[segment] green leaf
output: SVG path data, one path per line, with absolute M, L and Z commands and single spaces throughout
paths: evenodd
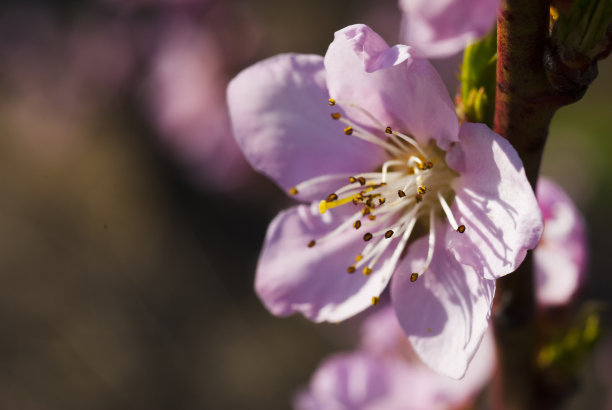
M 482 122 L 492 126 L 495 107 L 496 74 L 497 52 L 497 42 L 496 30 L 494 30 L 480 41 L 467 47 L 464 53 L 463 61 L 460 78 L 461 82 L 461 92 L 460 117 L 468 121 L 475 122 Z

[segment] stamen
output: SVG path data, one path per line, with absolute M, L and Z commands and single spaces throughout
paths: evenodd
M 393 131 L 393 135 L 397 136 L 411 145 L 415 148 L 416 148 L 419 153 L 425 158 L 427 158 L 427 156 L 421 148 L 419 144 L 412 138 L 402 133 L 395 131 Z
M 338 199 L 338 195 L 336 193 L 332 193 L 328 196 L 327 201 L 330 202 L 334 201 Z
M 361 226 L 361 221 L 357 220 L 358 221 L 355 221 L 353 225 L 354 229 L 359 229 Z
M 437 195 L 442 208 L 446 216 L 449 223 L 453 229 L 461 233 L 465 232 L 465 226 L 461 225 L 464 227 L 463 228 L 461 232 L 460 229 L 448 204 L 443 197 L 439 191 Z
M 353 128 L 349 126 L 344 129 L 344 133 L 347 135 L 349 135 L 353 134 Z
M 383 198 L 379 198 L 378 203 L 379 201 L 379 205 L 383 205 L 385 203 L 386 199 L 385 197 L 381 197 Z
M 376 218 L 376 216 L 374 215 L 368 215 L 368 219 L 372 221 L 374 221 Z
M 421 194 L 421 195 L 426 193 L 427 189 L 425 186 L 419 186 L 417 189 L 418 193 Z
M 380 297 L 375 296 L 373 297 L 372 298 L 372 305 L 374 306 L 378 305 L 380 301 Z
M 428 246 L 428 251 L 425 263 L 417 275 L 417 277 L 422 275 L 425 271 L 429 269 L 429 266 L 433 258 L 434 251 L 435 245 L 435 224 L 434 209 L 433 206 L 430 210 L 430 228 Z M 412 280 L 412 274 L 411 276 L 411 282 Z
M 417 194 L 416 196 L 415 194 L 415 203 L 417 204 L 421 202 L 422 202 L 423 198 L 421 194 Z
M 402 190 L 398 190 L 398 197 L 401 198 L 405 197 L 406 195 L 404 191 Z
M 372 272 L 374 270 L 368 266 L 367 266 L 363 269 L 363 273 L 365 276 L 369 276 Z
M 314 240 L 312 240 L 306 245 L 310 248 L 314 247 L 316 243 L 316 241 Z
M 412 282 L 416 282 L 416 280 L 417 280 L 419 276 L 418 273 L 412 273 L 410 277 L 410 281 Z
M 457 232 L 462 233 L 464 233 L 466 228 L 465 225 L 461 225 L 457 228 Z
M 332 113 L 331 116 L 331 118 L 335 120 L 339 120 L 341 118 L 341 114 L 339 113 Z
M 389 126 L 387 126 L 385 130 L 385 133 L 390 134 L 394 133 L 393 132 L 391 127 Z
M 367 180 L 363 177 L 361 176 L 357 178 L 357 180 L 362 186 L 365 185 L 366 181 Z
M 349 178 L 349 183 L 353 184 L 354 183 L 357 181 L 355 177 L 351 176 Z
M 297 195 L 299 191 L 298 191 L 296 187 L 291 187 L 289 191 L 290 195 Z
M 363 259 L 363 255 L 359 254 L 355 257 L 355 261 L 358 262 L 362 260 Z
M 389 230 L 384 234 L 386 235 L 384 235 L 386 239 L 388 239 L 392 237 L 394 233 L 393 230 Z
M 354 273 L 356 270 L 355 266 L 353 265 L 352 265 L 347 268 L 347 272 L 350 274 Z
M 366 233 L 363 237 L 364 241 L 368 241 L 372 239 L 373 237 L 373 236 L 370 232 Z M 314 247 L 314 244 L 313 245 Z
M 328 102 L 329 106 L 333 106 L 336 105 L 336 101 L 332 98 L 329 98 Z

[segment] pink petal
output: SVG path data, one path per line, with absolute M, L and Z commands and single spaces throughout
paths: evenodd
M 578 290 L 585 280 L 587 253 L 585 225 L 583 218 L 569 197 L 560 186 L 545 178 L 540 177 L 537 187 L 537 196 L 544 218 L 544 230 L 540 243 L 534 252 L 537 285 L 536 289 L 538 301 L 542 306 L 557 305 L 568 303 Z
M 411 47 L 399 45 L 390 48 L 381 37 L 365 25 L 352 25 L 337 32 L 325 56 L 325 66 L 327 73 L 327 83 L 331 96 L 339 101 L 356 104 L 367 110 L 382 123 L 402 132 L 414 135 L 424 145 L 431 139 L 436 139 L 440 147 L 446 148 L 451 141 L 457 141 L 458 123 L 453 104 L 439 75 L 429 62 L 416 53 Z M 354 114 L 361 122 L 375 126 L 368 118 Z
M 451 208 L 459 224 L 464 224 L 466 228 L 465 233 L 450 232 L 447 236 L 448 246 L 454 253 L 459 262 L 470 265 L 489 279 L 496 279 L 515 270 L 523 260 L 528 249 L 532 249 L 537 245 L 543 229 L 541 213 L 534 194 L 524 172 L 520 158 L 508 141 L 496 134 L 483 124 L 463 123 L 459 135 L 460 142 L 456 144 L 448 151 L 446 159 L 449 166 L 459 172 L 459 176 L 453 183 L 455 198 Z
M 402 26 L 402 41 L 419 49 L 429 58 L 437 58 L 448 57 L 461 51 L 469 44 L 485 34 L 494 26 L 495 16 L 499 6 L 499 0 L 400 0 L 400 6 L 404 12 Z
M 316 203 L 311 206 L 301 205 L 282 212 L 270 223 L 258 265 L 255 283 L 256 292 L 266 306 L 273 314 L 283 316 L 298 312 L 316 322 L 326 321 L 337 322 L 348 318 L 371 306 L 372 297 L 380 295 L 386 286 L 399 257 L 399 253 L 391 243 L 388 250 L 382 255 L 373 273 L 366 277 L 359 271 L 352 274 L 347 273 L 347 267 L 355 263 L 355 257 L 362 252 L 365 244 L 362 238 L 365 232 L 362 228 L 358 231 L 349 226 L 347 230 L 308 249 L 307 244 L 337 227 L 346 217 L 342 208 L 332 209 L 321 217 Z
M 444 234 L 445 227 L 438 226 L 436 245 L 432 262 L 428 270 L 415 282 L 410 281 L 411 272 L 416 272 L 423 266 L 428 247 L 428 238 L 424 237 L 412 244 L 406 257 L 396 270 L 391 285 L 391 298 L 399 321 L 413 347 L 424 363 L 436 371 L 453 378 L 462 378 L 479 345 L 488 324 L 495 287 L 495 281 L 485 279 L 470 266 L 460 264 L 444 246 L 445 241 Z
M 286 191 L 300 182 L 322 175 L 339 173 L 350 174 L 372 170 L 383 162 L 387 155 L 382 150 L 369 143 L 344 135 L 343 124 L 329 117 L 332 112 L 338 111 L 338 107 L 329 107 L 322 56 L 286 54 L 270 58 L 249 67 L 232 80 L 228 88 L 228 103 L 235 136 L 247 159 L 254 168 L 272 178 Z M 321 190 L 300 198 L 312 200 L 330 194 L 329 187 L 321 185 Z

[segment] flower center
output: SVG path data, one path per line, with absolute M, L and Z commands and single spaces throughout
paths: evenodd
M 345 104 L 329 99 L 329 106 L 345 106 L 359 111 L 375 123 L 384 139 L 337 112 L 331 113 L 331 119 L 345 123 L 344 134 L 364 140 L 384 148 L 390 157 L 378 171 L 346 176 L 348 182 L 319 202 L 319 210 L 321 214 L 340 206 L 354 207 L 354 213 L 336 228 L 322 237 L 310 241 L 307 246 L 311 248 L 327 241 L 351 229 L 363 230 L 364 248 L 347 268 L 349 274 L 361 269 L 364 275 L 370 275 L 378 261 L 391 244 L 395 244 L 398 255 L 403 251 L 417 222 L 422 220 L 429 225 L 429 247 L 425 262 L 419 271 L 411 273 L 410 280 L 414 282 L 428 269 L 432 259 L 435 245 L 435 219 L 439 216 L 445 216 L 452 228 L 462 234 L 465 230 L 465 225 L 458 225 L 447 202 L 455 196 L 450 184 L 457 175 L 445 162 L 445 152 L 438 148 L 433 141 L 423 147 L 413 138 L 384 125 L 366 110 L 354 104 Z M 301 183 L 289 190 L 295 196 L 300 190 L 337 178 L 337 175 L 325 175 Z

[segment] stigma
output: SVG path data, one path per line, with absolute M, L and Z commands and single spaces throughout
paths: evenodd
M 364 249 L 357 255 L 347 255 L 347 271 L 350 275 L 360 269 L 365 276 L 376 275 L 377 264 L 388 250 L 407 247 L 416 224 L 428 233 L 428 250 L 421 268 L 415 272 L 397 272 L 409 276 L 411 282 L 417 282 L 428 270 L 434 254 L 437 223 L 446 223 L 457 233 L 462 234 L 469 228 L 458 223 L 449 205 L 454 198 L 452 183 L 458 174 L 446 165 L 445 152 L 436 146 L 433 140 L 424 146 L 409 134 L 400 132 L 390 125 L 378 121 L 375 116 L 356 104 L 347 103 L 331 98 L 327 101 L 334 110 L 327 119 L 343 123 L 342 131 L 348 145 L 354 137 L 385 149 L 389 158 L 375 170 L 364 169 L 362 173 L 345 176 L 345 182 L 318 202 L 318 209 L 321 215 L 337 207 L 347 207 L 349 216 L 334 230 L 319 238 L 314 238 L 306 245 L 312 249 L 316 242 L 317 247 L 360 229 Z M 319 176 L 289 189 L 289 194 L 296 195 L 303 189 L 322 183 L 328 184 L 332 178 L 337 179 L 338 175 Z M 351 119 L 350 112 L 369 118 L 376 128 L 366 127 Z

